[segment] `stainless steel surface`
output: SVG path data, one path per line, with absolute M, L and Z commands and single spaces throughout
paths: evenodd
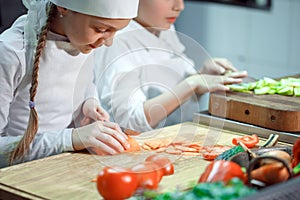
M 256 134 L 260 137 L 267 138 L 271 134 L 278 134 L 279 136 L 279 140 L 280 142 L 284 142 L 292 144 L 299 138 L 300 138 L 300 132 L 298 133 L 293 133 L 277 131 L 260 127 L 231 120 L 218 117 L 210 115 L 207 111 L 203 111 L 199 113 L 194 113 L 193 119 L 193 123 L 194 122 L 207 125 L 228 130 L 235 131 L 247 134 Z

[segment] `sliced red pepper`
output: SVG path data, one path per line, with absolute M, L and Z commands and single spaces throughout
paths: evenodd
M 232 143 L 235 145 L 239 145 L 239 142 L 243 143 L 243 144 L 249 148 L 253 148 L 257 143 L 258 145 L 259 140 L 258 136 L 255 134 L 251 135 L 247 135 L 239 137 L 234 138 L 232 139 Z
M 234 162 L 230 161 L 220 160 L 216 160 L 218 161 L 213 161 L 207 166 L 205 170 L 201 175 L 198 181 L 198 183 L 205 182 L 211 182 L 222 181 L 226 183 L 233 178 L 236 177 L 240 179 L 244 182 L 246 182 L 246 175 L 242 170 L 241 166 Z
M 300 138 L 298 138 L 294 144 L 293 147 L 292 151 L 293 153 L 292 167 L 293 167 L 297 166 L 300 162 Z

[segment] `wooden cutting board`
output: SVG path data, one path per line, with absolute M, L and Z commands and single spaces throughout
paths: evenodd
M 295 132 L 300 134 L 300 97 L 277 95 L 278 94 L 270 95 L 257 95 L 249 93 L 235 92 L 228 92 L 224 93 L 210 93 L 209 108 L 208 112 L 212 115 L 242 122 L 253 125 L 255 125 L 274 130 L 288 132 Z
M 144 150 L 140 152 L 133 152 L 110 156 L 104 156 L 92 155 L 87 152 L 65 153 L 5 168 L 0 169 L 0 199 L 35 199 L 41 200 L 50 199 L 61 200 L 70 199 L 74 200 L 91 199 L 102 199 L 97 190 L 95 182 L 91 182 L 97 175 L 102 168 L 106 166 L 112 166 L 129 167 L 141 162 L 148 156 L 157 152 Z M 242 135 L 241 133 L 219 129 L 199 124 L 186 122 L 186 123 L 179 124 L 143 133 L 135 138 L 141 145 L 145 140 L 173 136 L 174 138 L 178 136 L 191 139 L 192 142 L 195 139 L 203 139 L 210 138 L 207 134 L 217 136 L 214 141 L 218 144 L 231 145 L 232 138 Z M 159 187 L 160 192 L 174 191 L 176 189 L 183 190 L 189 188 L 192 184 L 196 183 L 206 167 L 211 162 L 203 160 L 200 156 L 191 156 L 164 154 L 173 161 L 175 172 L 172 176 L 163 177 Z M 266 140 L 260 139 L 261 145 Z

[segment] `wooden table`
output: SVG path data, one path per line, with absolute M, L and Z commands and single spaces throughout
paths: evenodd
M 128 166 L 132 166 L 138 163 L 154 152 L 143 150 L 144 151 L 133 153 L 127 153 L 111 156 L 98 156 L 90 154 L 86 152 L 76 153 L 66 153 L 9 167 L 0 169 L 0 199 L 81 199 L 102 199 L 97 190 L 95 182 L 90 182 L 105 165 Z M 146 140 L 150 138 L 158 138 L 168 136 L 176 137 L 177 136 L 182 136 L 193 141 L 202 141 L 204 145 L 209 145 L 214 143 L 231 145 L 231 139 L 237 135 L 241 135 L 240 133 L 223 130 L 188 122 L 144 133 L 135 138 L 141 144 Z M 161 192 L 173 190 L 176 188 L 186 189 L 191 183 L 195 183 L 209 162 L 204 160 L 199 156 L 184 156 L 165 154 L 174 162 L 175 174 L 170 176 L 165 176 L 160 183 L 160 188 Z

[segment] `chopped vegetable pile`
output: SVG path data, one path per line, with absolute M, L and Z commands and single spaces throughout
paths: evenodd
M 257 95 L 262 94 L 276 94 L 290 96 L 300 96 L 300 78 L 293 78 L 291 77 L 287 78 L 283 78 L 279 80 L 278 81 L 271 78 L 266 77 L 264 78 L 259 80 L 255 82 L 236 84 L 229 85 L 229 87 L 232 91 L 239 92 L 247 92 L 251 93 L 252 92 Z
M 162 200 L 196 200 L 201 199 L 210 200 L 214 200 L 218 199 L 219 200 L 223 199 L 230 200 L 238 199 L 255 193 L 257 191 L 254 189 L 246 186 L 241 180 L 237 178 L 233 178 L 232 180 L 225 185 L 223 182 L 212 182 L 200 183 L 196 185 L 191 189 L 187 191 L 180 191 L 168 192 L 160 194 L 155 193 L 150 191 L 149 193 L 146 191 L 143 196 L 136 196 L 129 199 L 131 200 L 143 200 L 147 199 Z

